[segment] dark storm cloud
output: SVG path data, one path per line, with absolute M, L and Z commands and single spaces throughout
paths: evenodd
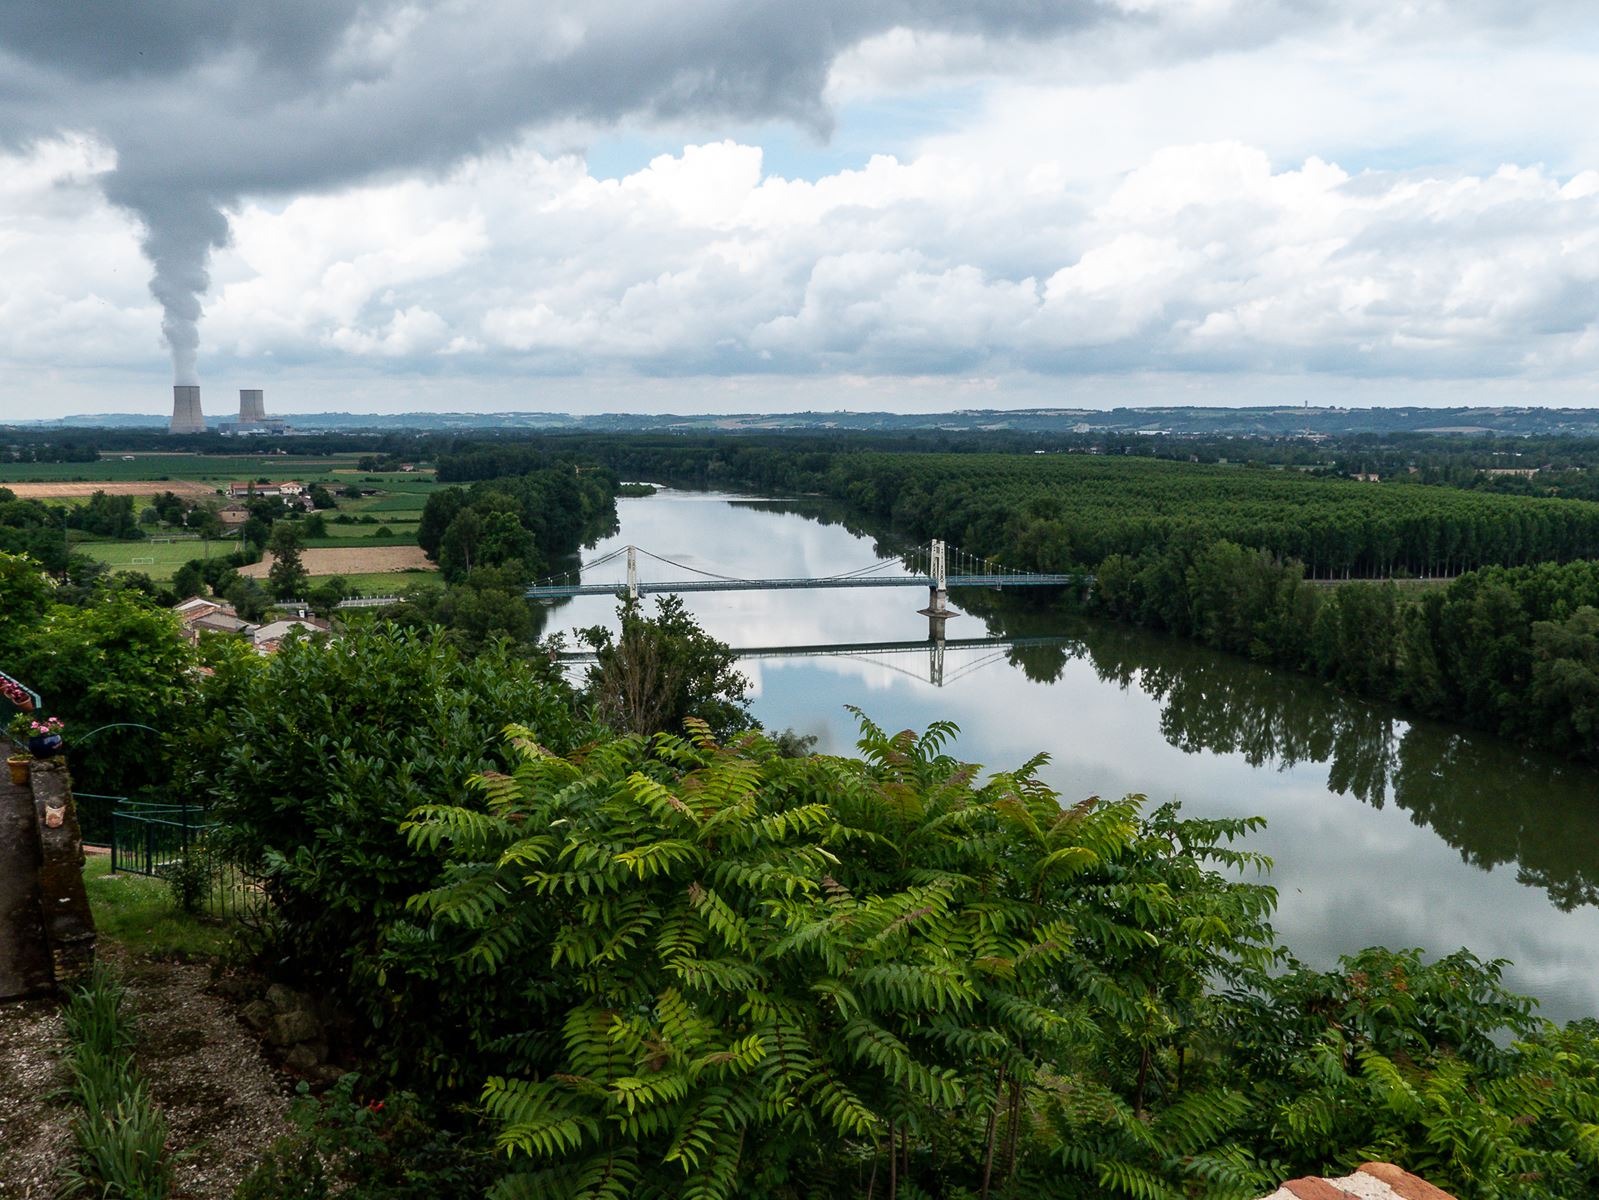
M 788 119 L 822 132 L 829 124 L 821 96 L 835 56 L 871 35 L 900 26 L 984 35 L 1039 37 L 1116 18 L 1116 10 L 1094 0 L 769 0 L 715 0 L 688 5 L 650 0 L 531 6 L 511 0 L 411 4 L 333 0 L 168 0 L 131 5 L 122 0 L 11 0 L 0 8 L 0 139 L 17 144 L 64 129 L 89 130 L 115 147 L 119 164 L 106 184 L 108 197 L 139 216 L 177 372 L 191 374 L 209 252 L 227 241 L 226 209 L 247 194 L 282 194 L 331 187 L 392 170 L 442 166 L 545 122 L 573 120 L 604 124 L 629 116 Z
M 177 370 L 191 372 L 210 252 L 229 237 L 225 213 L 248 195 L 287 195 L 332 188 L 392 172 L 437 169 L 560 121 L 599 126 L 636 117 L 791 121 L 824 134 L 831 120 L 823 99 L 830 68 L 841 53 L 894 28 L 967 35 L 1009 45 L 1094 28 L 1135 30 L 1153 59 L 1202 54 L 1331 24 L 1409 20 L 1421 32 L 1454 19 L 1505 28 L 1571 13 L 1575 1 L 1450 0 L 1395 16 L 1386 0 L 1238 0 L 1230 6 L 1140 5 L 1124 0 L 670 0 L 365 0 L 74 0 L 7 0 L 0 4 L 0 148 L 69 130 L 89 132 L 116 148 L 117 167 L 104 183 L 109 199 L 138 215 Z

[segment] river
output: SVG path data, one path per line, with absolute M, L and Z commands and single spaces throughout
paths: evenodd
M 1364 946 L 1417 947 L 1438 955 L 1465 946 L 1483 958 L 1508 958 L 1507 986 L 1539 999 L 1543 1015 L 1562 1021 L 1599 1011 L 1599 771 L 1524 752 L 1488 736 L 1406 717 L 1396 709 L 1346 698 L 1313 681 L 1161 636 L 1059 613 L 1037 595 L 955 592 L 942 659 L 927 647 L 746 659 L 754 713 L 767 727 L 815 734 L 822 752 L 851 752 L 857 732 L 849 704 L 892 731 L 950 718 L 962 729 L 954 754 L 997 770 L 1016 766 L 1042 750 L 1052 756 L 1041 774 L 1069 803 L 1090 795 L 1145 794 L 1153 804 L 1176 799 L 1194 816 L 1266 816 L 1269 825 L 1248 843 L 1274 859 L 1278 935 L 1299 959 L 1321 968 Z M 652 497 L 619 500 L 619 528 L 583 554 L 588 561 L 631 543 L 678 565 L 640 556 L 640 577 L 653 582 L 697 578 L 696 571 L 742 578 L 826 576 L 866 567 L 898 547 L 849 527 L 832 504 L 664 490 Z M 689 593 L 685 604 L 711 634 L 735 647 L 849 647 L 927 639 L 926 590 L 909 588 Z M 614 621 L 615 600 L 583 596 L 550 610 L 546 633 Z M 585 583 L 624 579 L 619 560 L 584 574 Z M 1015 645 L 957 646 L 983 638 L 1017 638 Z

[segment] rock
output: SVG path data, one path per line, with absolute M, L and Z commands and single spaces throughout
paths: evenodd
M 267 989 L 266 999 L 278 1013 L 284 1013 L 307 1008 L 306 998 L 281 983 L 274 983 Z
M 267 1040 L 276 1046 L 288 1046 L 295 1043 L 318 1040 L 321 1035 L 321 1027 L 312 1014 L 302 1010 L 276 1013 L 267 1024 L 266 1032 Z
M 312 1069 L 310 1073 L 313 1078 L 319 1082 L 326 1084 L 332 1084 L 338 1082 L 347 1072 L 342 1068 L 329 1064 L 322 1064 Z
M 274 1011 L 271 1005 L 263 1000 L 255 1000 L 243 1006 L 240 1012 L 241 1017 L 253 1029 L 259 1031 L 265 1028 L 274 1015 Z
M 290 1048 L 284 1058 L 284 1065 L 290 1069 L 303 1073 L 312 1071 L 317 1065 L 317 1057 L 309 1045 L 303 1043 L 294 1045 Z

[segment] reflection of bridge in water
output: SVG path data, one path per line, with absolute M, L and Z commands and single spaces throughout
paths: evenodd
M 842 657 L 863 659 L 922 651 L 927 653 L 926 675 L 889 662 L 877 664 L 937 687 L 943 687 L 996 662 L 1003 661 L 1016 649 L 1068 644 L 1078 639 L 1063 636 L 945 638 L 940 636 L 921 640 L 909 640 L 736 648 L 731 651 L 738 659 L 767 659 L 823 657 Z M 985 648 L 992 652 L 975 660 L 958 664 L 952 671 L 946 672 L 946 652 Z M 559 663 L 578 665 L 596 662 L 597 656 L 594 651 L 565 651 L 556 656 Z

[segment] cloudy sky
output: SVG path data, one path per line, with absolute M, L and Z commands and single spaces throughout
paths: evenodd
M 1208 403 L 1599 403 L 1599 16 L 1587 0 L 556 0 L 161 0 L 8 0 L 0 9 L 0 418 L 167 408 L 174 373 L 201 381 L 211 414 L 229 412 L 239 387 L 265 387 L 270 410 L 720 411 Z

